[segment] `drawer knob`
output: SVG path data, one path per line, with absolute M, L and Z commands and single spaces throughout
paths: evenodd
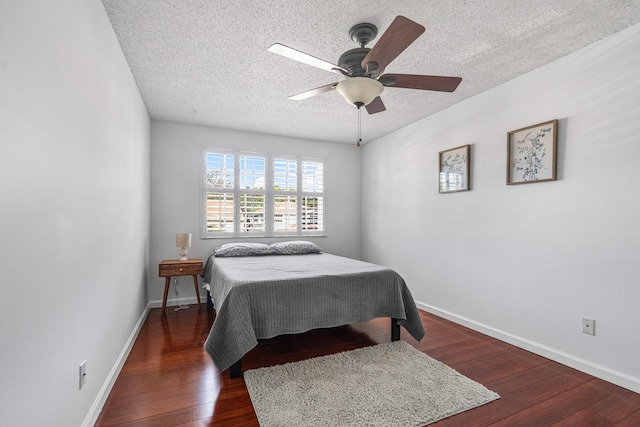
M 183 270 L 183 268 L 180 268 L 179 271 L 182 272 Z

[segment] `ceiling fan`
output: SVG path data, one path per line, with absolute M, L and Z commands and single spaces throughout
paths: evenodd
M 426 30 L 423 26 L 403 16 L 397 16 L 375 45 L 371 48 L 364 47 L 377 36 L 377 27 L 369 23 L 360 23 L 351 28 L 349 35 L 354 42 L 358 43 L 359 47 L 347 51 L 340 56 L 337 65 L 281 44 L 277 43 L 269 47 L 269 51 L 306 64 L 342 75 L 346 79 L 303 92 L 289 97 L 288 99 L 301 100 L 336 89 L 348 103 L 355 105 L 359 109 L 364 106 L 369 114 L 385 111 L 386 108 L 380 97 L 385 87 L 405 88 L 436 91 L 453 92 L 461 82 L 461 77 L 453 77 L 405 74 L 383 74 L 386 67 Z

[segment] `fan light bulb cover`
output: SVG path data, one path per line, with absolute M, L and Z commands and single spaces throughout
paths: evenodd
M 377 97 L 382 94 L 384 87 L 380 82 L 372 78 L 366 77 L 353 77 L 342 81 L 337 85 L 336 89 L 349 104 L 361 103 L 366 106 L 370 103 Z

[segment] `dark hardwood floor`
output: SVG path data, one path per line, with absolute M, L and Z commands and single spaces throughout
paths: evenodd
M 435 427 L 476 426 L 640 426 L 640 395 L 520 349 L 428 313 L 420 311 L 427 335 L 418 343 L 403 330 L 401 339 L 500 394 L 501 399 L 430 425 Z M 169 307 L 163 317 L 160 310 L 152 308 L 95 426 L 178 426 L 185 427 L 208 426 L 258 426 L 257 420 L 243 379 L 229 380 L 227 371 L 219 373 L 202 347 L 215 316 L 204 304 L 179 311 Z M 243 370 L 279 364 L 390 341 L 390 319 L 377 319 L 369 322 L 264 340 L 243 358 Z

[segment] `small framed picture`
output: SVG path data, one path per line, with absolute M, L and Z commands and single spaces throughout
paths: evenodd
M 558 120 L 552 120 L 547 122 L 508 132 L 507 152 L 507 185 L 552 181 L 556 181 L 557 159 L 557 130 Z
M 469 144 L 439 152 L 439 193 L 447 193 L 465 191 L 470 190 L 470 146 Z

